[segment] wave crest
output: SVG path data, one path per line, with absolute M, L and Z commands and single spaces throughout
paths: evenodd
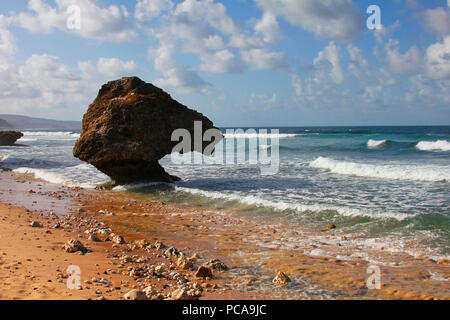
M 406 180 L 435 182 L 450 181 L 450 166 L 434 166 L 404 165 L 399 164 L 385 165 L 367 164 L 352 162 L 340 161 L 324 157 L 320 157 L 309 163 L 311 167 L 328 170 L 333 173 L 338 174 L 374 178 L 383 179 Z
M 377 140 L 369 139 L 367 143 L 368 148 L 378 148 L 383 146 L 387 144 L 388 140 L 384 139 L 385 140 Z
M 416 146 L 417 149 L 424 151 L 450 151 L 450 142 L 446 140 L 439 140 L 435 141 L 420 141 Z

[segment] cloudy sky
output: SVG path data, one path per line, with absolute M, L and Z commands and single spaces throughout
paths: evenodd
M 450 124 L 450 0 L 363 0 L 359 1 L 345 0 L 141 0 L 137 1 L 125 0 L 18 0 L 0 2 L 0 112 L 69 120 L 79 120 L 103 83 L 125 76 L 135 75 L 162 88 L 181 102 L 204 113 L 220 126 L 405 125 Z M 371 16 L 366 11 L 371 4 L 381 8 L 381 27 L 370 31 L 365 21 Z M 80 25 L 73 10 L 75 3 L 80 10 Z

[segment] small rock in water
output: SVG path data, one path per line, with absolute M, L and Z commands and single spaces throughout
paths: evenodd
M 230 269 L 224 264 L 224 263 L 217 259 L 213 259 L 215 260 L 211 260 L 205 265 L 211 268 L 212 270 L 217 271 L 226 271 Z
M 200 266 L 195 274 L 195 277 L 198 278 L 212 278 L 213 276 L 212 270 L 209 267 L 205 266 Z
M 64 245 L 63 249 L 67 252 L 70 253 L 74 253 L 79 251 L 86 254 L 87 250 L 79 240 L 75 239 L 71 239 Z
M 272 282 L 276 285 L 282 286 L 287 284 L 287 283 L 291 281 L 289 277 L 284 273 L 280 271 L 279 270 L 276 276 L 273 280 Z
M 144 292 L 137 289 L 134 289 L 125 294 L 124 297 L 127 300 L 149 300 Z
M 37 221 L 32 221 L 30 225 L 32 228 L 41 228 L 42 226 L 42 224 Z

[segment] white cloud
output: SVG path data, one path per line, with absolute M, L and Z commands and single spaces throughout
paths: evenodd
M 177 63 L 173 57 L 176 47 L 176 43 L 169 37 L 161 36 L 160 43 L 157 48 L 149 48 L 149 53 L 148 51 L 149 58 L 153 60 L 155 70 L 160 72 L 164 77 L 154 80 L 155 84 L 167 90 L 170 90 L 182 93 L 188 93 L 194 91 L 205 93 L 210 92 L 211 85 L 202 79 L 200 77 L 197 73 L 188 67 Z
M 369 63 L 364 59 L 363 54 L 361 49 L 351 44 L 347 45 L 347 50 L 350 56 L 349 64 L 348 67 L 349 71 L 353 73 L 354 75 L 359 77 L 363 74 L 367 74 L 369 70 Z
M 8 110 L 3 111 L 9 113 L 19 113 L 36 114 L 38 111 L 40 116 L 44 116 L 51 110 L 52 114 L 60 113 L 63 117 L 71 112 L 87 108 L 90 101 L 94 98 L 100 84 L 95 81 L 92 78 L 88 79 L 81 77 L 79 69 L 70 67 L 62 63 L 58 57 L 52 56 L 46 54 L 38 55 L 34 54 L 22 65 L 1 74 L 0 91 L 0 99 L 4 105 L 8 105 Z
M 303 86 L 302 81 L 297 75 L 293 75 L 291 78 L 292 85 L 294 89 L 295 94 L 297 97 L 301 97 L 303 94 Z
M 317 75 L 317 79 L 321 82 L 327 78 L 328 78 L 328 74 L 324 74 L 329 71 L 329 73 L 334 83 L 339 84 L 344 81 L 344 77 L 340 63 L 339 50 L 337 46 L 334 42 L 330 42 L 328 46 L 324 50 L 319 52 L 318 56 L 313 60 L 314 64 L 319 71 Z
M 227 13 L 225 5 L 211 0 L 185 0 L 166 10 L 157 22 L 145 26 L 144 30 L 155 37 L 159 41 L 158 45 L 149 49 L 149 58 L 153 60 L 155 70 L 160 72 L 163 77 L 157 80 L 157 83 L 171 86 L 171 90 L 186 92 L 190 91 L 211 92 L 211 85 L 202 79 L 197 71 L 217 73 L 241 73 L 248 67 L 260 70 L 267 70 L 288 71 L 288 66 L 285 60 L 285 53 L 271 51 L 268 47 L 269 43 L 281 36 L 278 34 L 276 18 L 271 13 L 264 13 L 261 18 L 254 23 L 251 29 L 243 30 L 235 24 L 233 20 Z M 176 62 L 174 54 L 193 54 L 199 58 L 200 64 L 196 66 L 186 66 Z
M 105 41 L 115 41 L 119 42 L 136 40 L 138 36 L 135 30 L 134 31 L 129 20 L 129 15 L 125 7 L 113 5 L 107 6 L 103 6 L 100 1 L 94 0 L 79 0 L 75 2 L 72 0 L 55 0 L 57 7 L 53 7 L 41 0 L 29 0 L 28 5 L 29 12 L 22 12 L 14 17 L 14 22 L 21 27 L 33 33 L 49 33 L 55 30 L 61 30 L 67 32 L 73 33 L 86 38 Z M 81 26 L 80 30 L 74 29 L 67 28 L 67 21 L 70 16 L 67 12 L 68 7 L 75 4 L 81 8 Z
M 274 42 L 280 39 L 281 35 L 281 32 L 275 15 L 270 12 L 264 12 L 262 18 L 256 23 L 254 28 L 257 34 L 261 35 L 264 41 L 268 43 Z
M 450 79 L 450 36 L 446 36 L 441 44 L 439 42 L 429 46 L 426 51 L 426 69 L 427 73 L 431 78 L 436 79 Z
M 425 105 L 429 108 L 435 106 L 442 106 L 442 104 L 447 106 L 450 102 L 450 94 L 448 89 L 450 85 L 450 80 L 446 79 L 438 80 L 430 78 L 423 74 L 419 74 L 414 76 L 410 78 L 411 86 L 410 91 L 405 94 L 405 98 L 407 102 L 415 103 L 422 107 Z
M 152 18 L 157 17 L 163 12 L 170 10 L 173 6 L 173 2 L 169 0 L 138 0 L 138 1 L 135 7 L 135 17 L 139 23 L 149 23 Z
M 273 52 L 263 48 L 255 48 L 253 49 L 243 50 L 241 53 L 243 60 L 248 64 L 259 70 L 271 70 L 286 71 L 288 70 L 288 66 L 285 60 L 285 52 Z
M 299 26 L 306 30 L 314 33 L 318 36 L 340 41 L 349 41 L 356 38 L 363 28 L 363 13 L 349 0 L 322 1 L 312 0 L 255 0 L 259 6 L 277 16 L 282 16 L 293 25 Z
M 252 92 L 250 96 L 250 103 L 254 103 L 268 105 L 272 105 L 276 104 L 277 100 L 277 96 L 274 92 L 271 96 L 263 93 L 261 94 L 259 94 Z
M 411 47 L 409 50 L 402 54 L 399 50 L 399 42 L 395 40 L 390 39 L 385 46 L 385 50 L 387 57 L 388 62 L 393 72 L 398 73 L 413 73 L 419 70 L 423 63 L 423 59 L 422 54 L 419 49 L 415 46 Z
M 138 71 L 138 65 L 133 61 L 126 61 L 126 62 L 116 58 L 106 58 L 100 57 L 97 63 L 97 68 L 98 72 L 109 77 L 120 77 L 132 75 Z
M 317 56 L 313 61 L 312 75 L 302 80 L 298 75 L 291 76 L 291 81 L 297 101 L 306 100 L 316 105 L 319 104 L 326 105 L 333 104 L 333 96 L 343 95 L 344 93 L 339 89 L 344 81 L 344 75 L 340 61 L 340 49 L 332 40 L 323 50 L 319 52 Z
M 199 66 L 200 70 L 205 72 L 224 73 L 238 73 L 242 72 L 244 68 L 242 64 L 236 57 L 233 53 L 228 50 L 223 50 L 215 52 L 214 54 L 202 54 L 201 59 L 203 63 Z
M 427 9 L 424 13 L 424 19 L 425 25 L 429 28 L 438 32 L 443 35 L 450 35 L 450 11 L 440 7 L 435 9 Z
M 6 71 L 10 66 L 12 62 L 12 59 L 15 54 L 17 49 L 12 35 L 8 28 L 8 22 L 6 17 L 0 14 L 0 71 Z

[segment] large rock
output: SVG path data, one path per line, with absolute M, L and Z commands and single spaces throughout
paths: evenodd
M 14 145 L 16 141 L 23 137 L 23 133 L 14 131 L 3 131 L 5 132 L 0 132 L 0 146 L 10 146 Z
M 93 165 L 112 179 L 112 184 L 123 184 L 147 181 L 155 181 L 172 182 L 180 179 L 166 173 L 158 161 L 166 155 L 171 153 L 174 146 L 178 144 L 178 141 L 171 141 L 172 132 L 179 128 L 188 130 L 194 139 L 194 121 L 202 121 L 202 134 L 209 129 L 216 129 L 211 121 L 200 113 L 190 109 L 171 98 L 169 94 L 158 88 L 135 77 L 130 77 L 110 82 L 102 86 L 97 97 L 84 115 L 81 135 L 74 148 L 73 152 L 74 156 Z M 192 151 L 203 152 L 205 147 L 211 142 L 203 142 L 200 150 L 194 150 L 194 144 L 192 140 Z

